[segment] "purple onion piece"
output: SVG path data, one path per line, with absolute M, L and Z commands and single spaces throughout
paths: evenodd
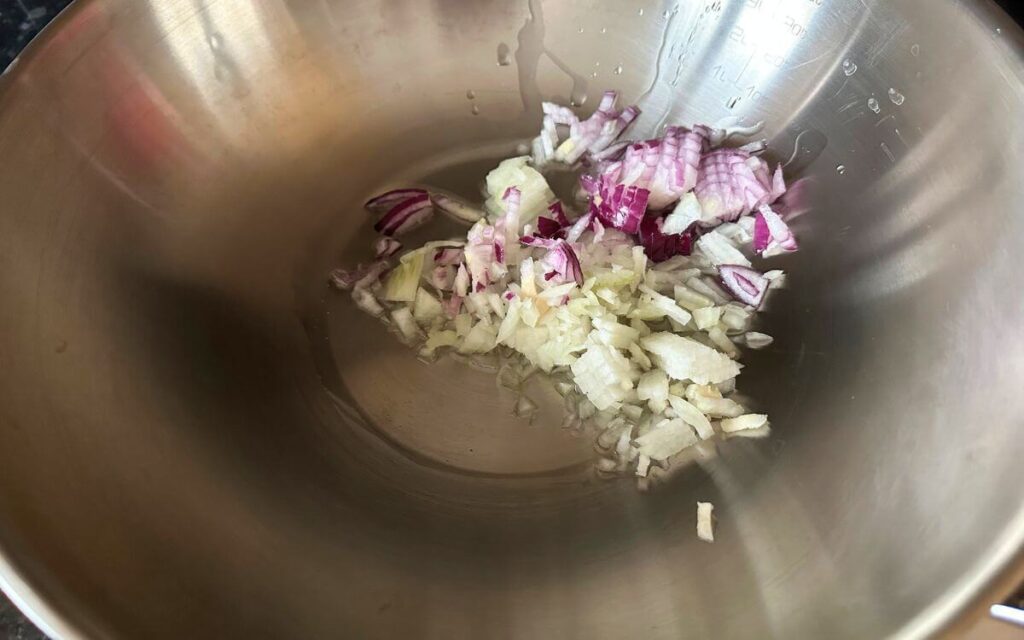
M 761 273 L 751 268 L 739 265 L 721 265 L 719 269 L 720 279 L 726 290 L 738 300 L 755 308 L 760 306 L 770 283 Z
M 396 204 L 416 196 L 427 194 L 427 191 L 419 188 L 405 188 L 388 191 L 368 200 L 365 204 L 365 208 L 375 213 L 382 213 L 391 208 Z
M 365 288 L 371 286 L 381 278 L 389 269 L 389 263 L 385 260 L 379 260 L 367 265 L 360 265 L 355 269 L 348 270 L 344 269 L 336 269 L 330 273 L 330 283 L 337 288 L 344 290 Z
M 612 186 L 605 185 L 599 197 L 595 198 L 592 203 L 592 211 L 601 221 L 612 227 L 629 234 L 637 233 L 647 208 L 650 191 L 639 187 L 617 184 Z
M 462 246 L 452 246 L 448 247 L 440 247 L 435 250 L 434 259 L 435 264 L 444 266 L 453 265 L 458 265 L 463 259 L 464 252 Z
M 546 248 L 547 249 L 551 249 L 555 247 L 559 241 L 558 239 L 554 239 L 531 235 L 527 235 L 520 238 L 520 243 L 525 246 Z
M 661 227 L 663 220 L 662 216 L 648 215 L 641 221 L 638 237 L 649 259 L 655 262 L 662 262 L 676 255 L 689 255 L 692 251 L 693 234 L 692 229 L 680 234 L 667 235 L 662 232 Z
M 398 235 L 407 231 L 430 218 L 433 212 L 429 196 L 425 191 L 416 195 L 403 200 L 391 208 L 374 226 L 377 231 L 388 236 Z
M 383 236 L 376 241 L 374 247 L 376 258 L 385 258 L 393 255 L 402 249 L 402 243 L 388 236 Z

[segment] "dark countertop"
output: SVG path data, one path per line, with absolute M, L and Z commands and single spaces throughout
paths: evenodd
M 5 69 L 31 39 L 56 15 L 72 0 L 0 0 L 0 70 Z
M 72 0 L 0 0 L 0 71 L 4 70 L 31 39 Z M 0 638 L 15 640 L 45 640 L 45 636 L 8 600 L 0 594 Z

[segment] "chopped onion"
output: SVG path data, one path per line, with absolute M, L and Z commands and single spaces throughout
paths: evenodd
M 725 265 L 740 265 L 750 267 L 750 262 L 727 238 L 716 231 L 710 231 L 699 238 L 696 245 L 714 266 Z
M 436 208 L 450 218 L 457 221 L 472 224 L 484 217 L 484 212 L 464 202 L 462 202 L 451 196 L 444 194 L 435 192 L 430 196 L 433 203 Z
M 726 264 L 719 267 L 721 280 L 725 288 L 737 299 L 756 308 L 760 306 L 770 283 L 761 273 L 748 267 L 734 264 Z
M 696 532 L 699 539 L 706 542 L 714 542 L 713 517 L 713 504 L 709 502 L 697 502 L 697 519 Z
M 763 414 L 746 414 L 735 418 L 725 419 L 721 420 L 721 427 L 724 432 L 728 433 L 732 433 L 740 431 L 758 429 L 767 425 L 767 415 Z
M 398 235 L 406 232 L 417 226 L 431 217 L 433 211 L 429 196 L 425 191 L 400 201 L 387 211 L 374 226 L 377 231 L 388 236 Z
M 776 212 L 766 205 L 760 207 L 755 217 L 754 246 L 756 252 L 769 256 L 779 253 L 796 251 L 798 247 L 796 240 L 788 226 Z
M 389 191 L 372 198 L 365 203 L 365 208 L 374 213 L 383 213 L 397 204 L 422 195 L 427 195 L 427 191 L 423 189 L 413 188 L 403 188 Z
M 597 465 L 601 474 L 636 474 L 642 487 L 663 474 L 671 457 L 716 435 L 751 437 L 768 433 L 767 416 L 749 413 L 734 397 L 741 345 L 759 349 L 772 343 L 769 335 L 749 330 L 769 288 L 783 287 L 782 271 L 762 273 L 752 267 L 745 246 L 763 258 L 797 248 L 791 229 L 770 206 L 787 191 L 782 173 L 757 156 L 763 141 L 736 148 L 716 148 L 731 135 L 753 133 L 732 120 L 713 126 L 669 127 L 662 138 L 638 142 L 617 141 L 639 110 L 615 108 L 616 93 L 607 92 L 592 117 L 581 121 L 570 109 L 544 102 L 541 132 L 532 144 L 532 155 L 504 160 L 486 176 L 486 200 L 483 211 L 449 194 L 416 188 L 392 190 L 366 202 L 367 209 L 380 215 L 375 227 L 383 236 L 374 243 L 375 262 L 330 274 L 334 287 L 351 290 L 356 305 L 393 328 L 408 343 L 424 341 L 417 352 L 428 361 L 444 348 L 452 358 L 496 375 L 499 383 L 517 392 L 513 413 L 531 419 L 538 406 L 521 392 L 525 378 L 538 369 L 551 375 L 567 407 L 565 426 L 579 432 L 589 423 L 601 432 L 597 445 L 604 457 Z M 431 241 L 401 257 L 393 269 L 388 258 L 401 252 L 401 243 L 393 238 L 429 218 L 435 209 L 471 226 L 464 239 Z M 569 215 L 537 168 L 549 162 L 575 163 L 587 169 L 579 178 L 578 199 L 586 201 L 583 215 Z M 699 503 L 701 539 L 714 540 L 710 503 Z
M 378 239 L 375 244 L 375 254 L 378 259 L 389 257 L 402 249 L 402 243 L 388 236 L 385 236 Z
M 654 356 L 652 360 L 657 364 L 672 378 L 678 380 L 691 380 L 699 384 L 717 383 L 739 375 L 739 365 L 724 355 L 692 339 L 665 332 L 660 332 L 641 339 L 640 343 L 643 348 Z
M 751 331 L 744 334 L 744 341 L 747 346 L 752 349 L 762 349 L 772 344 L 773 340 L 772 336 L 763 333 Z

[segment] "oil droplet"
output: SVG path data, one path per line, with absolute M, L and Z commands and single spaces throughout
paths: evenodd
M 846 169 L 845 165 L 840 164 L 836 166 L 836 170 L 839 175 L 844 175 L 846 171 Z
M 641 16 L 645 15 L 644 14 L 644 9 L 642 8 L 641 7 L 638 11 L 638 15 Z
M 507 66 L 511 64 L 511 55 L 509 46 L 505 43 L 500 43 L 497 48 L 497 62 L 498 66 Z
M 466 98 L 470 100 L 472 100 L 476 98 L 476 93 L 472 90 L 467 90 L 466 94 Z
M 916 57 L 918 56 L 920 51 L 920 45 L 916 43 L 911 46 L 910 51 L 912 55 Z
M 847 76 L 851 76 L 856 72 L 858 68 L 856 64 L 849 59 L 845 59 L 842 63 L 842 67 L 843 73 Z
M 621 65 L 617 65 L 612 72 L 616 75 L 620 75 L 623 71 L 623 67 Z
M 905 99 L 904 95 L 899 92 L 894 88 L 890 88 L 888 91 L 888 97 L 892 103 L 898 106 L 902 105 Z
M 876 98 L 869 98 L 867 104 L 870 110 L 877 114 L 880 112 L 880 106 Z
M 479 115 L 480 111 L 480 109 L 478 105 L 474 104 L 471 108 L 471 112 L 473 116 Z

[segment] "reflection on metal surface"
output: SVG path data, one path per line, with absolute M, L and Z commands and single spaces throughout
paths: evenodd
M 1024 378 L 1024 301 L 1018 255 L 1024 239 L 1024 188 L 1019 179 L 1024 97 L 1021 32 L 988 5 L 926 0 L 720 0 L 617 8 L 589 0 L 508 2 L 81 0 L 0 81 L 0 257 L 0 512 L 3 581 L 60 634 L 98 637 L 252 636 L 477 638 L 490 636 L 623 638 L 924 637 L 952 622 L 999 571 L 1018 571 L 1024 525 L 1020 379 Z M 593 479 L 590 438 L 559 429 L 561 408 L 552 403 L 531 427 L 513 418 L 492 377 L 452 363 L 426 366 L 324 285 L 330 267 L 367 257 L 371 227 L 359 203 L 381 189 L 417 180 L 470 196 L 487 168 L 537 130 L 539 99 L 571 100 L 589 109 L 606 82 L 645 109 L 633 135 L 646 136 L 668 122 L 765 121 L 768 153 L 795 180 L 785 203 L 804 249 L 774 263 L 791 274 L 764 317 L 776 343 L 748 359 L 743 389 L 774 417 L 772 438 L 711 443 L 643 487 Z M 714 501 L 720 522 L 713 547 L 692 535 L 695 500 Z

